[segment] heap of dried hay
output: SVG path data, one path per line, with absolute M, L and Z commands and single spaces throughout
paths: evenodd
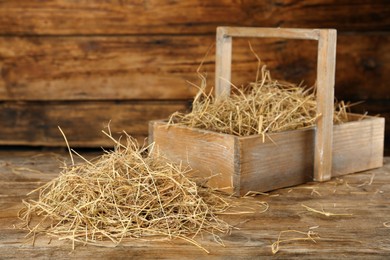
M 39 200 L 24 201 L 25 207 L 18 214 L 32 235 L 42 233 L 58 237 L 60 239 L 70 239 L 74 242 L 95 243 L 106 238 L 117 244 L 124 238 L 128 237 L 137 238 L 146 236 L 161 235 L 171 238 L 181 238 L 202 248 L 193 238 L 198 234 L 204 232 L 209 232 L 216 236 L 214 232 L 228 233 L 230 227 L 227 223 L 217 218 L 215 214 L 225 211 L 228 207 L 228 203 L 217 193 L 205 188 L 199 187 L 196 183 L 185 176 L 186 171 L 180 166 L 171 164 L 160 155 L 155 153 L 151 157 L 147 150 L 152 147 L 139 147 L 134 139 L 128 136 L 126 146 L 117 142 L 115 149 L 92 161 L 87 161 L 82 164 L 65 167 L 60 176 L 34 191 L 39 191 Z M 39 222 L 33 224 L 38 218 Z
M 172 114 L 169 120 L 169 124 L 176 124 L 240 136 L 257 135 L 262 135 L 264 140 L 266 134 L 269 133 L 310 127 L 314 125 L 319 116 L 316 112 L 316 105 L 315 93 L 310 89 L 306 89 L 299 85 L 287 82 L 272 79 L 269 71 L 263 65 L 254 82 L 241 89 L 234 86 L 234 92 L 228 97 L 219 99 L 205 92 L 206 86 L 206 78 L 200 74 L 201 84 L 199 91 L 195 97 L 192 106 L 192 111 L 187 114 L 176 112 Z M 334 115 L 334 123 L 340 123 L 348 120 L 346 109 L 348 106 L 341 102 L 334 107 L 336 107 Z M 259 74 L 262 74 L 259 80 Z

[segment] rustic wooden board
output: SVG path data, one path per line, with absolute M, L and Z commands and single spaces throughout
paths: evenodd
M 390 178 L 390 158 L 386 158 L 384 168 L 336 178 L 324 183 L 310 183 L 290 188 L 282 189 L 255 198 L 254 202 L 266 202 L 270 205 L 268 211 L 260 213 L 224 216 L 225 220 L 239 228 L 232 230 L 231 234 L 222 237 L 225 247 L 216 244 L 211 235 L 206 235 L 198 241 L 212 253 L 208 255 L 193 246 L 179 240 L 169 241 L 129 240 L 115 248 L 77 245 L 75 251 L 71 251 L 72 243 L 65 241 L 50 240 L 45 237 L 38 238 L 34 247 L 24 239 L 25 232 L 13 228 L 14 224 L 20 223 L 15 215 L 22 206 L 21 200 L 26 198 L 25 194 L 58 175 L 60 169 L 58 159 L 67 159 L 67 154 L 1 151 L 0 156 L 0 252 L 1 258 L 45 259 L 49 258 L 64 259 L 74 258 L 81 259 L 89 259 L 98 256 L 103 258 L 162 259 L 223 259 L 228 258 L 253 259 L 272 256 L 271 244 L 276 241 L 280 232 L 284 230 L 315 231 L 321 238 L 315 243 L 308 241 L 299 241 L 282 244 L 280 250 L 273 258 L 280 259 L 329 259 L 352 258 L 384 259 L 390 257 L 390 229 L 383 224 L 389 222 Z M 301 204 L 320 210 L 342 214 L 352 214 L 352 216 L 338 216 L 328 217 L 307 211 Z M 88 158 L 95 155 L 83 154 Z
M 137 99 L 187 99 L 193 97 L 197 90 L 185 81 L 199 82 L 196 71 L 208 49 L 215 41 L 215 36 L 139 36 L 135 37 L 0 37 L 0 100 L 87 100 L 112 99 L 116 100 Z M 338 36 L 336 75 L 336 96 L 340 99 L 378 99 L 389 98 L 387 83 L 390 79 L 389 71 L 390 67 L 390 34 L 374 34 L 369 37 L 356 35 L 342 35 Z M 300 83 L 303 79 L 310 86 L 315 83 L 316 71 L 316 57 L 317 45 L 315 41 L 271 39 L 251 39 L 250 41 L 258 54 L 271 70 L 273 77 Z M 232 82 L 237 85 L 256 80 L 257 61 L 248 46 L 248 39 L 236 38 L 233 42 Z M 214 49 L 205 60 L 203 71 L 207 72 L 208 84 L 214 86 Z
M 158 37 L 26 37 L 0 37 L 0 66 L 1 70 L 0 83 L 0 100 L 7 100 L 105 100 L 112 99 L 116 100 L 131 99 L 179 99 L 190 98 L 195 94 L 196 90 L 188 84 L 185 80 L 196 81 L 196 70 L 213 39 L 206 38 L 174 37 Z
M 375 1 L 365 0 L 354 1 L 318 0 L 308 2 L 302 1 L 281 0 L 277 1 L 245 1 L 223 0 L 208 2 L 198 0 L 176 1 L 161 0 L 145 1 L 124 0 L 106 1 L 91 0 L 77 1 L 53 0 L 44 2 L 37 0 L 21 0 L 17 1 L 0 1 L 0 34 L 43 34 L 47 35 L 102 34 L 153 34 L 214 33 L 215 27 L 219 25 L 240 26 L 287 27 L 316 28 L 335 28 L 345 31 L 358 31 L 387 30 L 390 25 L 390 8 L 386 0 L 379 0 Z
M 21 145 L 64 146 L 65 144 L 62 136 L 57 127 L 60 126 L 65 133 L 71 146 L 76 147 L 95 147 L 106 146 L 110 147 L 114 144 L 100 132 L 105 129 L 111 120 L 110 126 L 112 131 L 116 137 L 124 130 L 129 134 L 141 140 L 147 137 L 148 129 L 148 121 L 165 117 L 178 110 L 185 110 L 187 102 L 183 101 L 171 102 L 154 102 L 150 101 L 134 102 L 114 102 L 108 101 L 78 102 L 6 102 L 0 103 L 0 121 L 2 125 L 0 129 L 0 145 Z

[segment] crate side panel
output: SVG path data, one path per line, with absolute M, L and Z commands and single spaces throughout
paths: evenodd
M 366 170 L 383 166 L 384 138 L 384 118 L 370 117 L 364 120 L 352 122 L 334 126 L 333 157 L 332 176 L 337 176 Z
M 167 127 L 165 123 L 154 122 L 151 126 L 150 137 L 151 135 L 156 146 L 167 158 L 177 163 L 183 162 L 189 164 L 193 170 L 192 175 L 198 177 L 203 177 L 210 178 L 207 184 L 211 187 L 219 189 L 229 193 L 234 193 L 234 136 L 232 136 L 182 127 L 174 126 Z
M 258 137 L 241 138 L 240 141 L 241 184 L 240 189 L 240 194 L 243 195 L 249 191 L 258 191 L 263 192 L 304 183 L 308 181 L 312 180 L 313 172 L 314 151 L 313 147 L 314 141 L 314 132 L 311 128 L 306 130 L 300 130 L 281 133 L 271 135 L 272 140 L 268 139 L 263 143 L 262 138 Z

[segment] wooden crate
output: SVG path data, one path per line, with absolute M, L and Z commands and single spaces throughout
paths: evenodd
M 290 131 L 270 134 L 263 144 L 262 137 L 257 135 L 245 137 L 241 137 L 204 130 L 179 126 L 167 126 L 166 121 L 151 121 L 149 125 L 150 138 L 168 158 L 178 163 L 181 161 L 189 164 L 194 171 L 192 175 L 210 178 L 208 185 L 231 194 L 244 195 L 249 191 L 258 191 L 263 192 L 304 183 L 313 180 L 314 152 L 314 138 L 315 128 Z M 333 148 L 332 177 L 353 173 L 383 166 L 384 132 L 384 118 L 366 116 L 363 120 L 358 121 L 359 115 L 350 114 L 350 122 L 333 126 Z
M 269 138 L 264 143 L 261 136 L 257 135 L 242 137 L 175 125 L 167 127 L 166 121 L 151 121 L 149 127 L 149 140 L 155 143 L 159 150 L 170 159 L 176 162 L 187 162 L 193 170 L 192 175 L 209 178 L 208 185 L 235 195 L 243 195 L 250 191 L 258 191 L 262 192 L 304 183 L 311 180 L 320 181 L 327 181 L 333 176 L 337 176 L 383 166 L 384 136 L 384 118 L 370 117 L 359 120 L 360 115 L 349 114 L 349 122 L 338 125 L 333 125 L 334 77 L 335 70 L 336 31 L 331 29 L 295 29 L 219 27 L 217 31 L 216 72 L 215 95 L 221 99 L 230 94 L 230 77 L 232 46 L 232 37 L 274 37 L 292 39 L 318 40 L 317 72 L 317 113 L 321 115 L 313 128 L 269 134 Z

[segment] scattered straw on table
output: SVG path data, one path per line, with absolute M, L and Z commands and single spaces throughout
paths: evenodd
M 139 147 L 134 139 L 128 136 L 126 146 L 117 142 L 115 149 L 93 161 L 86 161 L 78 165 L 67 166 L 59 176 L 33 192 L 39 192 L 39 198 L 35 200 L 29 200 L 23 201 L 25 207 L 18 213 L 32 236 L 42 233 L 62 239 L 68 239 L 74 242 L 81 242 L 85 244 L 94 243 L 105 240 L 109 240 L 118 245 L 126 237 L 137 238 L 159 235 L 170 239 L 175 238 L 183 239 L 205 250 L 194 238 L 203 232 L 212 233 L 218 242 L 218 234 L 223 234 L 229 232 L 231 226 L 218 218 L 215 214 L 226 211 L 228 204 L 220 194 L 206 188 L 201 187 L 194 181 L 185 176 L 186 170 L 179 165 L 172 164 L 159 154 L 148 156 L 152 147 Z

